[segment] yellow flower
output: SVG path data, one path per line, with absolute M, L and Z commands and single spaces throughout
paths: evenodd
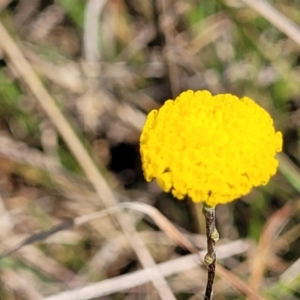
M 195 202 L 206 202 L 207 205 L 211 206 L 232 201 L 239 197 L 248 194 L 253 187 L 267 184 L 271 176 L 276 173 L 278 162 L 275 157 L 276 152 L 282 151 L 282 132 L 275 132 L 272 119 L 268 113 L 249 98 L 245 97 L 240 99 L 230 94 L 222 94 L 213 96 L 207 91 L 193 91 L 189 90 L 180 94 L 175 100 L 167 100 L 161 108 L 150 112 L 144 125 L 140 139 L 140 149 L 144 174 L 147 182 L 156 177 L 158 185 L 166 192 L 171 191 L 176 198 L 182 199 L 187 195 Z

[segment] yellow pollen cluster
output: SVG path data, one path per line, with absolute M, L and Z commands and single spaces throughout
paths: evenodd
M 154 177 L 165 192 L 171 191 L 176 198 L 182 199 L 187 195 L 195 202 L 205 202 L 210 206 L 230 202 L 241 196 L 246 195 L 254 187 L 267 184 L 271 176 L 276 173 L 278 162 L 275 157 L 276 152 L 282 151 L 282 132 L 275 132 L 272 119 L 268 113 L 249 98 L 245 97 L 240 99 L 230 94 L 222 94 L 213 96 L 207 91 L 193 91 L 189 90 L 180 94 L 175 100 L 167 100 L 161 108 L 150 112 L 144 125 L 140 139 L 140 148 L 143 170 L 146 180 L 151 181 Z

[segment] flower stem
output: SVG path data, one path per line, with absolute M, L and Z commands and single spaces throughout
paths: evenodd
M 203 208 L 203 213 L 205 217 L 206 223 L 207 246 L 207 253 L 205 256 L 204 261 L 208 268 L 208 276 L 205 294 L 205 300 L 209 300 L 211 299 L 212 289 L 214 281 L 215 273 L 215 267 L 216 257 L 215 244 L 218 240 L 219 239 L 219 235 L 217 230 L 215 226 L 215 207 L 211 207 L 204 203 Z

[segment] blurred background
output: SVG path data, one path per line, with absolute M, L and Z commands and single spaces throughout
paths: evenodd
M 252 98 L 273 116 L 276 129 L 282 131 L 284 138 L 284 151 L 279 157 L 280 169 L 267 186 L 255 189 L 248 195 L 230 204 L 217 207 L 217 224 L 220 235 L 218 245 L 230 247 L 218 250 L 219 263 L 229 271 L 229 276 L 217 275 L 213 299 L 300 299 L 300 197 L 300 51 L 300 1 L 222 0 L 211 1 L 157 0 L 0 0 L 0 248 L 2 253 L 16 249 L 0 259 L 0 300 L 29 299 L 79 299 L 161 299 L 162 295 L 144 273 L 133 279 L 127 276 L 152 264 L 140 259 L 135 241 L 142 241 L 146 251 L 157 264 L 168 263 L 165 287 L 176 299 L 200 299 L 206 284 L 206 269 L 202 266 L 189 266 L 184 262 L 178 270 L 171 269 L 180 265 L 176 259 L 188 257 L 189 252 L 169 237 L 168 228 L 159 229 L 159 222 L 168 222 L 159 215 L 154 220 L 145 213 L 123 210 L 118 217 L 121 228 L 113 217 L 102 217 L 73 227 L 67 222 L 105 209 L 119 202 L 144 203 L 155 207 L 200 249 L 205 249 L 205 230 L 198 219 L 197 210 L 188 200 L 179 201 L 161 191 L 154 182 L 147 184 L 142 175 L 139 151 L 139 136 L 147 113 L 187 89 L 209 89 L 213 94 L 230 92 L 240 97 L 245 95 Z M 86 157 L 75 142 L 76 137 L 88 152 L 99 172 L 79 158 Z M 95 297 L 86 294 L 59 294 L 92 286 Z M 56 103 L 64 117 L 50 112 L 45 106 Z M 128 242 L 127 220 L 136 231 Z M 39 88 L 39 80 L 51 96 L 44 97 Z M 68 134 L 66 124 L 70 123 L 77 136 Z M 105 282 L 111 287 L 94 286 L 90 284 Z M 243 282 L 250 290 L 248 295 Z M 147 279 L 140 284 L 138 279 Z

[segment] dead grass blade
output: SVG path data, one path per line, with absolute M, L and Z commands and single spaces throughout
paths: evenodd
M 248 297 L 248 299 L 255 300 L 267 300 L 261 296 L 253 289 L 239 278 L 229 271 L 224 268 L 218 264 L 216 264 L 216 274 L 221 277 L 225 280 L 229 282 L 234 287 Z M 217 250 L 218 252 L 218 247 Z M 219 252 L 218 255 L 219 257 Z
M 46 239 L 56 233 L 63 230 L 67 230 L 75 226 L 79 226 L 87 223 L 94 220 L 105 217 L 111 214 L 119 212 L 123 208 L 120 206 L 115 206 L 117 207 L 112 207 L 101 211 L 77 217 L 75 219 L 71 219 L 52 227 L 51 229 L 34 234 L 24 239 L 20 242 L 18 241 L 15 246 L 9 246 L 9 248 L 0 254 L 0 259 L 16 251 L 17 251 L 25 246 L 32 244 L 38 241 L 42 241 Z M 11 243 L 6 243 L 9 244 Z
M 36 149 L 28 147 L 28 145 L 22 142 L 14 140 L 10 137 L 6 135 L 0 135 L 0 155 L 12 161 L 14 161 L 20 164 L 27 164 L 39 169 L 44 170 L 50 173 L 58 172 L 61 169 L 57 162 L 40 151 Z
M 273 251 L 271 248 L 273 240 L 277 237 L 279 232 L 285 224 L 292 211 L 290 204 L 285 206 L 273 214 L 273 215 L 268 221 L 264 227 L 262 234 L 261 234 L 255 257 L 253 259 L 250 277 L 249 280 L 249 286 L 253 288 L 253 289 L 257 291 L 263 279 L 269 253 Z
M 41 232 L 30 236 L 19 243 L 15 246 L 5 251 L 0 255 L 0 259 L 18 250 L 27 245 L 29 245 L 35 242 L 44 240 L 46 239 L 57 232 L 71 228 L 74 224 L 73 220 L 68 220 L 68 221 L 53 227 L 50 230 Z
M 99 17 L 107 1 L 108 0 L 89 0 L 86 7 L 85 11 L 84 28 L 84 52 L 86 61 L 92 65 L 93 64 L 100 61 L 101 57 L 99 50 L 102 47 L 99 47 L 99 31 L 98 33 L 99 28 L 98 23 L 99 25 Z M 96 68 L 99 69 L 99 63 Z
M 193 254 L 182 257 L 158 264 L 148 270 L 141 270 L 128 274 L 105 280 L 82 288 L 69 291 L 47 297 L 43 300 L 85 300 L 103 296 L 122 291 L 147 283 L 149 279 L 146 272 L 151 273 L 155 276 L 153 272 L 154 268 L 159 268 L 160 272 L 165 276 L 170 276 L 190 269 L 199 267 L 199 256 L 203 258 L 206 252 L 202 251 L 197 254 Z M 223 258 L 227 257 L 230 252 L 230 255 L 243 253 L 247 248 L 246 242 L 236 241 L 217 247 L 217 249 L 219 258 Z M 258 296 L 251 299 L 260 300 L 264 299 Z M 234 253 L 232 253 L 232 249 L 234 249 Z
M 0 23 L 0 46 L 22 81 L 26 84 L 38 102 L 56 127 L 80 165 L 106 208 L 116 205 L 118 201 L 115 197 L 107 182 L 98 169 L 89 154 L 60 110 L 53 99 L 44 87 L 28 62 L 24 57 L 16 44 L 6 30 L 4 26 Z M 144 268 L 155 266 L 155 261 L 140 238 L 130 220 L 126 215 L 118 214 L 116 219 L 111 219 L 115 223 L 119 223 L 141 263 Z M 157 274 L 159 279 L 153 280 L 153 284 L 159 293 L 162 299 L 176 299 L 168 286 L 166 281 L 161 275 Z
M 198 33 L 188 45 L 189 48 L 192 52 L 194 56 L 196 52 L 200 52 L 203 48 L 212 43 L 216 41 L 226 34 L 230 34 L 234 27 L 232 22 L 224 12 L 219 12 L 215 14 L 206 18 L 206 19 L 202 20 L 196 25 Z
M 71 219 L 51 228 L 51 229 L 30 236 L 19 243 L 15 246 L 5 251 L 0 255 L 0 259 L 18 250 L 27 245 L 29 245 L 38 241 L 42 241 L 46 239 L 52 235 L 58 232 L 63 230 L 67 230 L 74 226 L 80 226 L 96 219 L 102 218 L 126 208 L 132 210 L 139 211 L 151 217 L 155 222 L 165 233 L 170 238 L 176 243 L 182 247 L 188 250 L 192 253 L 197 254 L 198 250 L 172 223 L 155 208 L 149 205 L 142 203 L 135 203 L 126 202 L 118 204 L 118 206 L 109 208 L 104 210 L 86 215 L 80 216 L 72 220 Z
M 22 276 L 14 271 L 10 269 L 5 268 L 1 270 L 1 280 L 4 287 L 14 294 L 15 299 L 19 298 L 18 297 L 17 295 L 22 296 L 20 297 L 24 299 L 39 300 L 43 299 L 41 295 L 26 279 L 22 278 Z
M 91 183 L 92 183 L 106 207 L 108 207 L 116 203 L 116 201 L 112 192 L 107 183 L 100 173 L 89 155 L 72 128 L 57 106 L 54 100 L 50 95 L 34 72 L 27 60 L 25 59 L 20 50 L 1 23 L 0 24 L 0 44 L 5 54 L 17 72 L 21 80 L 24 81 L 38 102 L 42 107 L 68 145 L 70 149 L 82 167 Z
M 295 42 L 299 45 L 300 45 L 300 27 L 296 25 L 296 24 L 286 17 L 265 0 L 241 0 L 247 5 L 255 10 L 272 24 L 285 34 Z
M 283 252 L 287 245 L 290 245 L 296 241 L 300 236 L 300 224 L 296 222 L 291 228 L 287 230 L 279 237 L 274 242 L 272 246 L 275 250 L 277 252 Z M 298 198 L 298 199 L 293 201 L 293 215 L 295 216 L 299 214 L 300 210 L 300 199 Z
M 198 257 L 198 260 L 193 267 L 202 262 L 205 254 L 198 251 L 196 247 L 165 217 L 155 208 L 145 203 L 135 203 L 125 202 L 120 204 L 116 207 L 111 207 L 111 208 L 87 215 L 78 217 L 73 220 L 73 224 L 78 226 L 94 220 L 109 215 L 107 214 L 115 213 L 124 208 L 135 210 L 143 213 L 151 217 L 162 230 L 173 240 L 181 246 L 187 249 L 193 253 Z M 230 283 L 231 285 L 244 294 L 251 300 L 262 300 L 264 299 L 240 279 L 232 273 L 221 266 L 217 264 L 216 273 L 219 276 Z M 148 268 L 145 272 L 141 282 L 139 281 L 134 281 L 134 283 L 140 282 L 141 283 L 124 287 L 124 289 L 130 288 L 150 281 L 150 277 L 154 281 L 158 276 L 162 276 L 156 273 L 162 270 L 153 266 L 152 268 Z M 47 232 L 40 233 L 27 239 L 19 245 L 5 252 L 5 254 L 10 253 L 19 249 L 23 246 L 28 244 L 27 240 L 35 241 L 39 238 L 49 236 L 49 231 L 57 232 L 53 228 Z M 226 257 L 238 254 L 234 251 L 241 251 L 242 249 L 246 250 L 245 243 L 239 241 L 239 246 L 230 248 L 221 248 Z M 88 299 L 90 298 L 84 298 L 85 289 L 82 298 L 48 298 L 52 300 L 73 299 Z M 93 284 L 88 291 L 89 295 L 94 292 Z M 218 258 L 222 258 L 222 254 L 218 251 Z M 55 227 L 56 228 L 63 227 L 62 225 Z M 179 272 L 174 270 L 172 274 Z M 111 285 L 116 286 L 116 282 Z M 183 271 L 187 269 L 179 269 Z M 118 284 L 117 286 L 123 287 Z M 167 276 L 164 273 L 162 275 Z M 66 295 L 71 297 L 69 294 Z
M 50 258 L 37 248 L 31 245 L 27 247 L 20 250 L 16 256 L 29 265 L 35 268 L 39 272 L 51 278 L 67 284 L 70 287 L 74 287 L 73 281 L 76 276 L 76 274 L 71 271 L 63 266 L 54 259 Z
M 127 203 L 122 203 L 118 205 L 121 206 L 121 207 L 131 209 L 142 212 L 152 218 L 156 224 L 161 230 L 165 232 L 165 234 L 177 244 L 195 254 L 198 253 L 198 249 L 175 227 L 170 221 L 155 208 L 147 204 L 143 203 L 137 203 L 125 202 Z
M 121 206 L 143 212 L 152 218 L 161 229 L 172 239 L 181 246 L 187 249 L 193 253 L 200 256 L 200 261 L 202 262 L 204 256 L 199 254 L 198 250 L 196 248 L 176 227 L 165 217 L 155 208 L 144 203 L 121 203 L 120 206 Z M 250 287 L 235 275 L 218 264 L 216 264 L 216 274 L 225 280 L 231 283 L 231 285 L 244 294 L 251 300 L 261 300 L 265 299 L 258 294 Z M 220 255 L 218 251 L 218 258 L 220 258 Z
M 78 65 L 70 60 L 65 59 L 63 64 L 59 65 L 49 61 L 41 57 L 34 52 L 29 45 L 25 48 L 24 46 L 24 52 L 29 60 L 31 64 L 38 73 L 46 77 L 53 82 L 66 89 L 75 93 L 82 93 L 84 90 L 84 81 L 80 70 Z
M 297 278 L 299 278 L 300 272 L 300 258 L 297 260 L 287 269 L 280 275 L 280 280 L 284 285 L 288 285 L 291 286 L 291 284 L 294 280 L 297 281 L 296 277 Z
M 165 41 L 165 45 L 164 58 L 166 62 L 168 69 L 172 94 L 173 97 L 175 97 L 179 94 L 180 90 L 180 82 L 178 65 L 176 55 L 174 50 L 176 47 L 175 38 L 176 34 L 175 27 L 176 29 L 175 20 L 175 14 L 171 14 L 169 11 L 171 2 L 168 0 L 160 1 L 161 14 L 159 18 L 163 20 L 159 23 L 160 29 L 164 36 Z M 156 1 L 154 5 L 158 5 L 159 1 Z

